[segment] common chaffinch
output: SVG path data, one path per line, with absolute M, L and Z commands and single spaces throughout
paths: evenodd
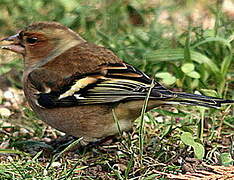
M 132 129 L 132 123 L 140 114 L 144 100 L 150 88 L 152 81 L 147 75 L 130 65 L 125 63 L 111 51 L 105 48 L 89 43 L 72 30 L 56 22 L 38 22 L 30 25 L 15 35 L 1 40 L 9 43 L 0 47 L 23 55 L 24 59 L 24 71 L 23 78 L 24 92 L 27 100 L 32 109 L 36 112 L 41 119 L 53 127 L 70 135 L 78 137 L 83 137 L 83 143 L 94 142 L 116 134 L 119 131 L 112 112 L 114 112 L 119 122 L 119 126 L 122 131 L 126 131 Z M 180 104 L 195 105 L 209 107 L 219 107 L 225 103 L 234 103 L 234 100 L 226 100 L 214 97 L 170 91 L 157 82 L 154 82 L 154 87 L 151 89 L 148 106 L 148 110 L 164 104 Z

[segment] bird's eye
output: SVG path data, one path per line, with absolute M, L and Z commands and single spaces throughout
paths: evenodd
M 28 43 L 33 44 L 37 42 L 38 40 L 38 38 L 34 37 L 29 37 L 31 38 L 27 38 L 26 41 Z

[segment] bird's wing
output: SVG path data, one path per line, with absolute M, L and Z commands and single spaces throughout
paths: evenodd
M 70 77 L 65 81 L 70 83 L 65 84 L 56 91 L 52 91 L 45 93 L 38 93 L 37 96 L 38 97 L 37 101 L 39 105 L 46 108 L 64 107 L 93 104 L 101 104 L 112 103 L 131 100 L 144 99 L 149 91 L 150 87 L 152 81 L 147 75 L 140 71 L 136 69 L 130 65 L 123 63 L 115 63 L 111 64 L 100 66 L 100 71 L 96 73 L 90 73 L 80 76 L 81 75 L 75 76 Z M 173 98 L 176 95 L 158 83 L 156 81 L 150 97 L 151 98 L 162 100 Z

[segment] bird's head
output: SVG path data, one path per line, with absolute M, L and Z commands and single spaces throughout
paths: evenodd
M 15 35 L 5 38 L 0 40 L 7 44 L 0 45 L 0 48 L 12 51 L 24 55 L 24 61 L 26 68 L 31 67 L 37 66 L 39 64 L 43 64 L 43 62 L 47 62 L 51 59 L 64 52 L 68 49 L 81 43 L 86 41 L 76 33 L 70 29 L 58 23 L 54 22 L 37 22 L 39 23 L 34 23 L 25 28 Z

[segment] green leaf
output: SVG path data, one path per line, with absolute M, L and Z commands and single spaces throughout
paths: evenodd
M 159 49 L 150 53 L 147 52 L 147 53 L 144 57 L 145 60 L 153 63 L 157 63 L 167 61 L 165 62 L 174 61 L 183 60 L 184 58 L 184 49 L 180 48 L 175 48 L 177 49 Z M 220 75 L 220 71 L 218 67 L 211 59 L 204 55 L 196 51 L 190 49 L 191 59 L 192 60 L 200 64 L 204 63 L 213 73 L 218 76 Z
M 214 90 L 208 89 L 201 89 L 200 91 L 207 96 L 218 97 L 218 93 Z
M 170 85 L 174 84 L 176 82 L 176 78 L 173 76 L 170 77 L 172 78 L 165 78 L 162 80 L 163 84 Z
M 155 77 L 164 79 L 165 78 L 171 78 L 172 76 L 170 73 L 166 72 L 159 72 L 161 73 L 157 73 L 155 76 Z
M 196 158 L 201 159 L 203 158 L 205 154 L 205 150 L 202 144 L 195 142 L 196 143 L 192 146 L 194 150 L 194 155 L 195 153 Z
M 221 68 L 221 73 L 225 76 L 230 66 L 232 59 L 232 55 L 224 57 L 224 60 L 222 61 Z
M 200 78 L 200 74 L 198 72 L 194 71 L 188 73 L 185 75 L 189 75 L 188 76 L 193 78 L 198 79 Z
M 191 133 L 187 132 L 183 132 L 181 136 L 180 137 L 183 143 L 186 145 L 193 147 L 194 153 L 196 158 L 201 159 L 204 157 L 205 151 L 203 145 L 199 143 L 195 142 L 194 138 Z
M 159 72 L 161 73 L 157 73 L 155 76 L 155 77 L 163 79 L 162 80 L 163 84 L 170 85 L 174 84 L 176 82 L 176 78 L 169 73 L 167 72 Z
M 206 43 L 211 42 L 217 42 L 221 43 L 226 46 L 227 46 L 227 47 L 230 51 L 230 53 L 232 48 L 231 45 L 228 40 L 225 39 L 220 37 L 209 37 L 205 39 L 206 40 L 201 41 L 191 47 L 194 48 L 195 48 Z
M 148 53 L 143 57 L 147 60 L 146 61 L 158 63 L 158 62 L 169 61 L 175 61 L 179 60 L 184 59 L 184 49 L 180 48 L 176 48 L 178 49 L 160 49 L 150 52 L 152 53 Z
M 195 68 L 194 64 L 190 63 L 186 63 L 182 65 L 181 70 L 186 74 L 193 71 Z
M 232 157 L 230 153 L 221 153 L 220 158 L 222 165 L 226 166 L 233 165 L 234 159 L 233 161 Z
M 191 133 L 187 132 L 183 132 L 181 136 L 180 137 L 182 141 L 185 145 L 192 146 L 196 145 L 195 144 L 194 138 L 193 137 Z

